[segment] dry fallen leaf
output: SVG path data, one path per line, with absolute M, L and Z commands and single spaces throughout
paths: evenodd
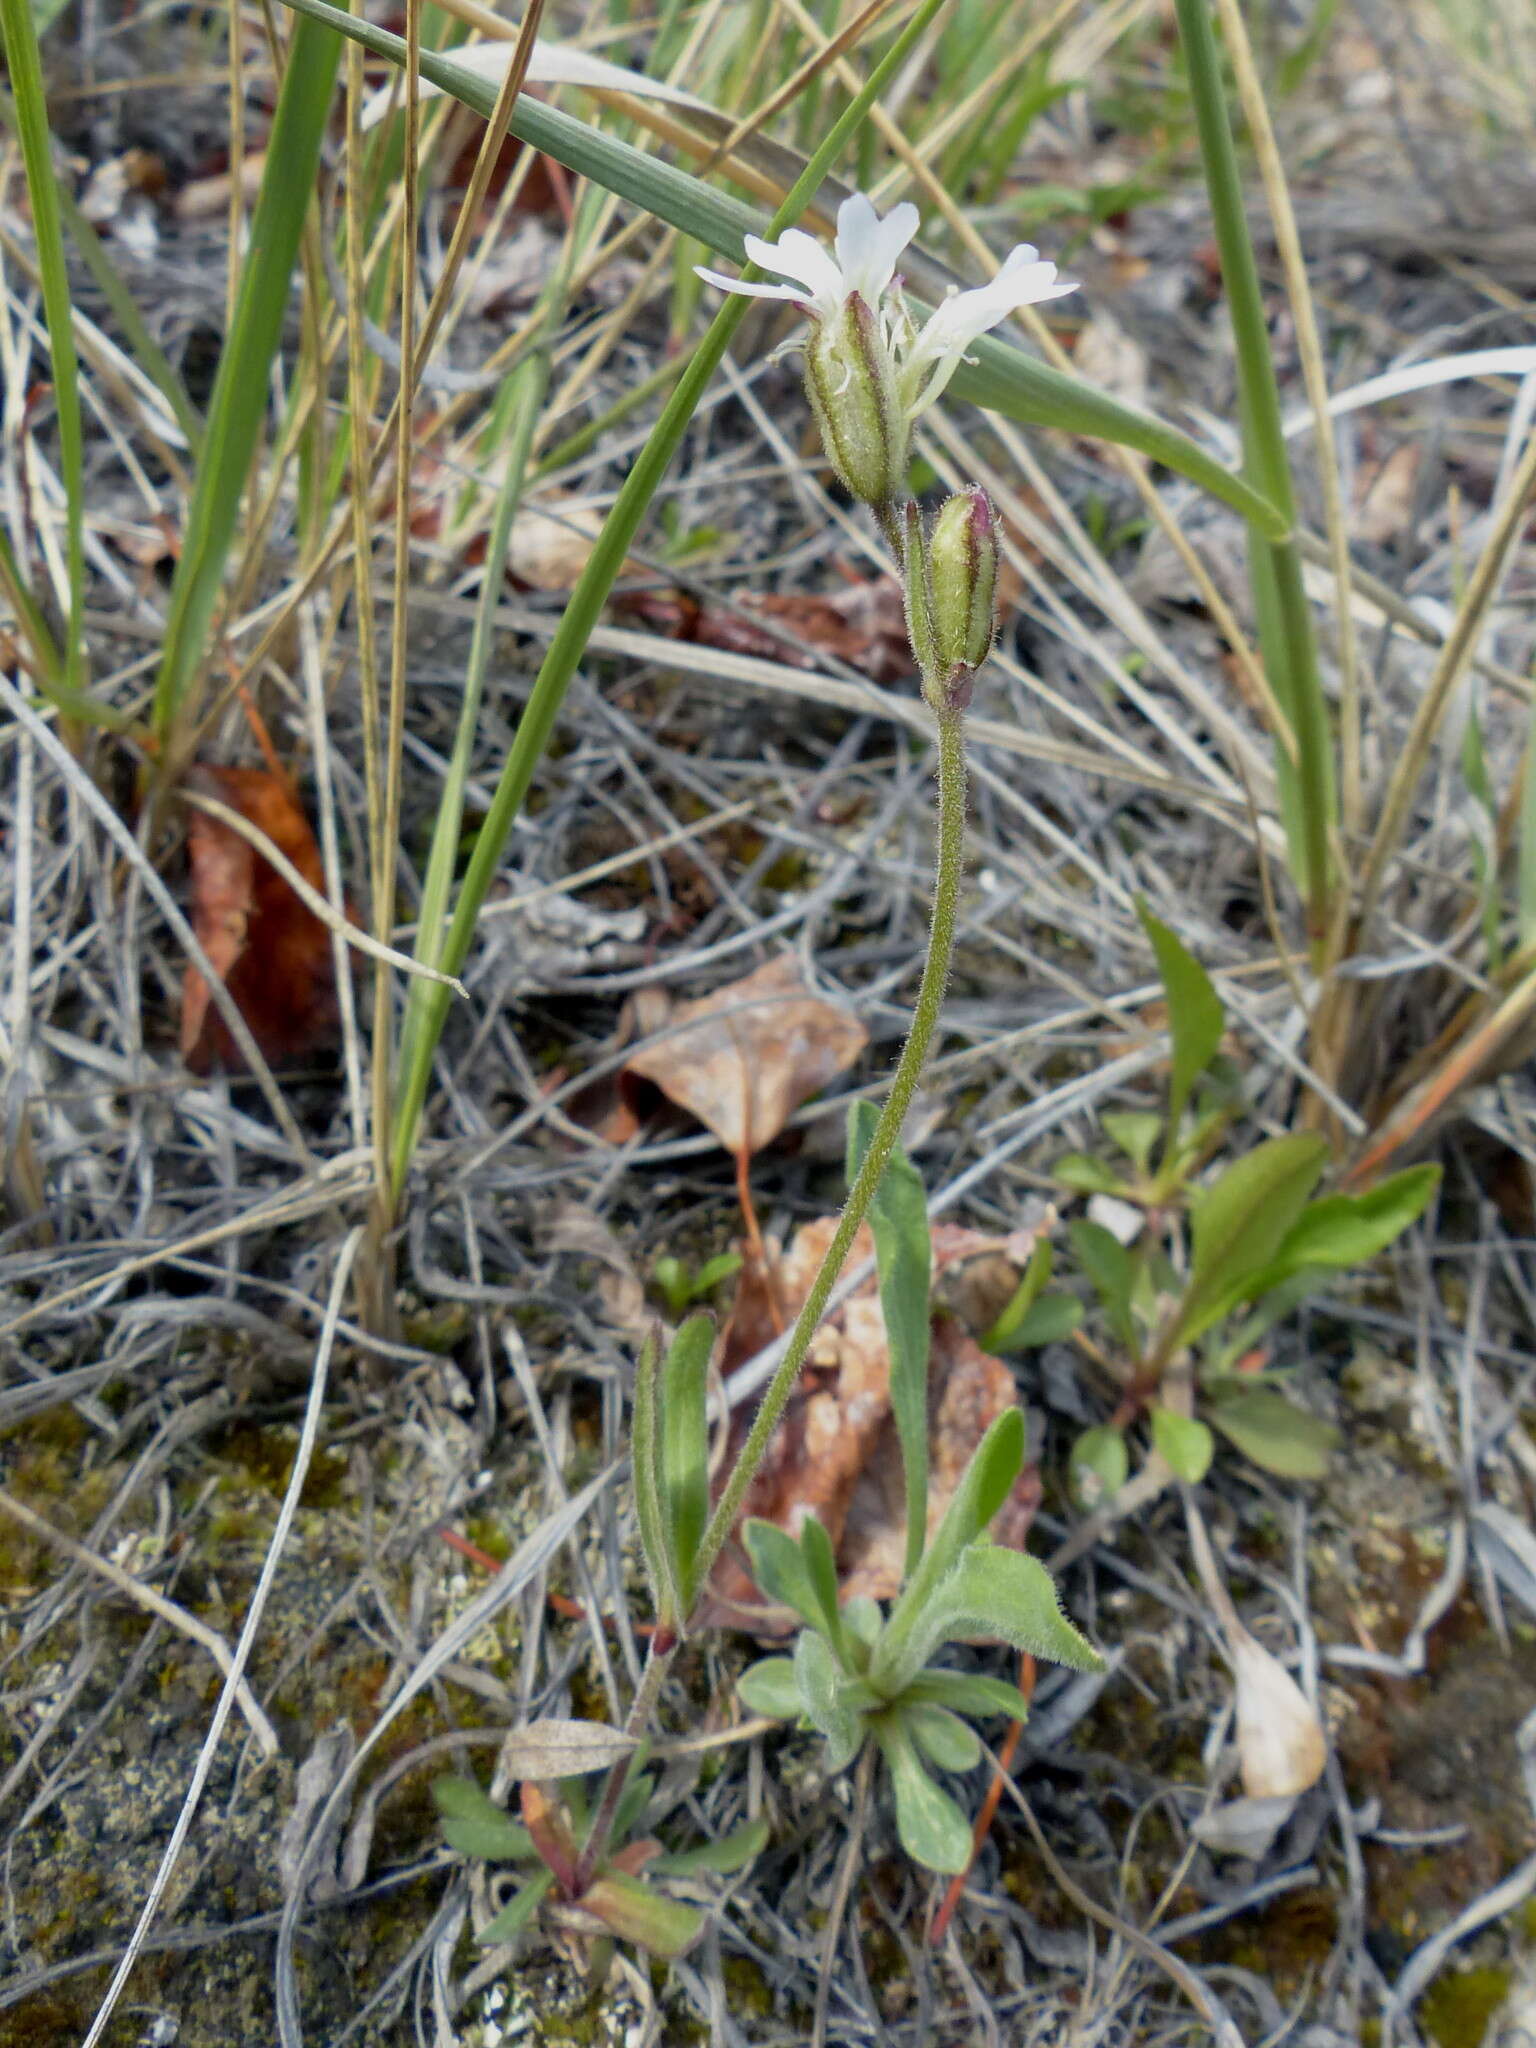
M 730 608 L 704 603 L 682 592 L 635 591 L 616 595 L 614 606 L 666 636 L 814 671 L 832 656 L 882 684 L 900 682 L 914 673 L 900 589 L 892 576 L 872 578 L 852 578 L 847 589 L 828 596 L 792 593 L 736 592 Z
M 762 1517 L 794 1533 L 813 1512 L 833 1542 L 843 1594 L 888 1599 L 900 1588 L 905 1546 L 904 1481 L 889 1394 L 889 1356 L 876 1279 L 872 1275 L 822 1327 L 745 1504 L 744 1516 Z M 934 1318 L 930 1364 L 928 1528 L 936 1528 L 973 1451 L 992 1422 L 1017 1400 L 1014 1381 L 1006 1363 L 983 1352 L 956 1317 L 940 1311 Z M 782 1256 L 771 1247 L 768 1273 L 748 1259 L 724 1340 L 722 1369 L 727 1377 L 773 1338 L 770 1290 L 790 1315 L 802 1304 L 837 1225 L 835 1216 L 805 1225 Z M 786 1633 L 793 1620 L 780 1610 L 765 1608 L 739 1550 L 724 1552 L 711 1586 L 709 1615 L 769 1635 Z M 1004 1252 L 1021 1272 L 1034 1241 L 1031 1232 L 1000 1239 L 941 1223 L 932 1229 L 935 1278 L 977 1258 Z M 1034 1470 L 1026 1469 L 992 1526 L 995 1541 L 1021 1549 L 1039 1497 Z M 854 1240 L 850 1267 L 872 1255 L 872 1240 L 866 1225 Z M 751 1402 L 736 1417 L 736 1436 L 745 1435 Z
M 758 1150 L 779 1135 L 794 1110 L 854 1064 L 868 1042 L 865 1027 L 848 1009 L 810 993 L 794 957 L 785 955 L 742 980 L 675 1009 L 666 1038 L 631 1055 L 620 1076 L 623 1093 L 638 1114 L 636 1083 L 649 1083 L 708 1127 L 728 1150 L 739 1156 Z
M 187 827 L 193 927 L 212 965 L 218 970 L 265 1058 L 274 1062 L 302 1057 L 333 1038 L 338 1021 L 330 931 L 263 856 L 224 822 L 193 809 Z M 324 873 L 313 833 L 287 777 L 268 768 L 195 767 L 188 785 L 223 801 L 265 834 L 306 880 L 323 893 Z M 206 1074 L 217 1062 L 238 1070 L 245 1064 L 197 966 L 189 964 L 184 977 L 181 1028 L 181 1054 L 192 1071 Z

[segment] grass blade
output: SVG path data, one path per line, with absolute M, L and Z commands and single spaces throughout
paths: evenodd
M 84 566 L 83 431 L 70 290 L 64 256 L 59 199 L 35 21 L 29 0 L 0 0 L 0 32 L 14 96 L 15 122 L 21 146 L 32 216 L 51 364 L 60 453 L 60 474 L 67 501 L 68 613 L 61 680 L 68 693 L 79 695 L 85 679 L 83 638 Z
M 222 352 L 207 421 L 206 438 L 170 598 L 164 650 L 155 690 L 154 728 L 163 743 L 173 732 L 207 648 L 208 634 L 266 411 L 269 369 L 281 335 L 301 233 L 315 189 L 320 149 L 331 109 L 342 42 L 318 21 L 300 20 L 291 39 L 232 324 Z M 26 0 L 0 0 L 0 6 L 24 5 Z

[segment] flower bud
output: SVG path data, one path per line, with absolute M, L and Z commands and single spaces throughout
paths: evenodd
M 959 684 L 964 684 L 968 701 L 970 677 L 989 655 L 996 635 L 999 550 L 996 515 L 986 494 L 978 485 L 950 497 L 940 509 L 930 538 L 928 551 L 937 673 L 948 685 L 952 699 Z
M 842 482 L 854 496 L 880 509 L 891 505 L 905 488 L 911 430 L 898 393 L 895 369 L 876 312 L 854 291 L 831 317 L 815 321 L 805 352 L 806 387 L 829 460 Z

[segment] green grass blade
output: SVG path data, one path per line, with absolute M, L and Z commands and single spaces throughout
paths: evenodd
M 951 393 L 1023 422 L 1120 443 L 1183 475 L 1233 507 L 1258 530 L 1279 539 L 1291 522 L 1254 484 L 1230 472 L 1188 436 L 1093 387 L 1053 369 L 989 334 L 972 345 L 973 363 L 962 364 L 950 386 Z M 732 261 L 743 262 L 743 235 L 772 233 L 758 211 L 665 162 L 526 95 L 519 99 L 510 124 L 512 133 L 582 175 L 642 207 Z M 324 0 L 285 0 L 293 10 L 355 38 L 373 53 L 401 63 L 405 49 L 401 38 L 349 16 Z M 422 51 L 421 74 L 485 117 L 495 102 L 495 85 L 451 61 Z M 938 303 L 947 274 L 912 250 L 908 260 L 908 281 L 916 295 Z
M 73 336 L 71 296 L 64 255 L 59 200 L 35 19 L 29 0 L 0 0 L 0 33 L 14 97 L 14 111 L 28 187 L 51 364 L 60 453 L 60 474 L 67 505 L 66 551 L 69 614 L 66 628 L 62 682 L 70 693 L 79 695 L 85 678 L 83 635 L 84 573 L 84 504 L 83 437 L 77 356 Z
M 1294 500 L 1269 332 L 1208 0 L 1174 0 L 1180 37 L 1184 49 L 1208 194 L 1234 335 L 1245 474 L 1259 494 L 1282 513 L 1287 530 L 1294 521 Z M 1250 534 L 1250 579 L 1265 667 L 1297 745 L 1294 773 L 1280 743 L 1275 750 L 1294 878 L 1308 900 L 1313 945 L 1320 944 L 1329 922 L 1330 847 L 1336 816 L 1331 722 L 1322 689 L 1311 610 L 1304 593 L 1299 554 L 1292 540 L 1256 526 Z
M 270 365 L 279 343 L 303 226 L 315 191 L 320 149 L 333 101 L 341 41 L 316 21 L 300 20 L 291 39 L 231 328 L 222 353 L 207 420 L 206 437 L 169 604 L 165 644 L 155 692 L 154 727 L 162 742 L 172 732 L 206 651 L 208 635 L 266 413 Z

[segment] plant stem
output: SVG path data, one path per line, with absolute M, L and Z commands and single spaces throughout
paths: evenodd
M 946 707 L 936 712 L 938 747 L 938 840 L 935 888 L 928 949 L 907 1038 L 862 1167 L 854 1180 L 835 1234 L 792 1331 L 786 1352 L 765 1392 L 748 1435 L 698 1548 L 695 1583 L 702 1587 L 730 1533 L 783 1412 L 825 1308 L 896 1143 L 914 1095 L 939 1018 L 953 950 L 963 860 L 966 811 L 966 773 L 962 711 Z M 599 1867 L 632 1764 L 627 1757 L 610 1771 L 578 1867 L 578 1890 L 585 1889 Z M 625 1726 L 628 1733 L 642 1735 L 656 1704 L 678 1642 L 674 1639 L 659 1650 L 653 1645 Z
M 952 956 L 964 844 L 966 776 L 962 712 L 949 707 L 936 712 L 938 743 L 938 845 L 930 943 L 909 1032 L 865 1159 L 855 1179 L 834 1236 L 791 1333 L 787 1348 L 764 1394 L 746 1440 L 701 1541 L 698 1557 L 698 1583 L 703 1586 L 735 1522 L 785 1407 L 827 1303 L 894 1148 L 918 1084 L 939 1015 Z

